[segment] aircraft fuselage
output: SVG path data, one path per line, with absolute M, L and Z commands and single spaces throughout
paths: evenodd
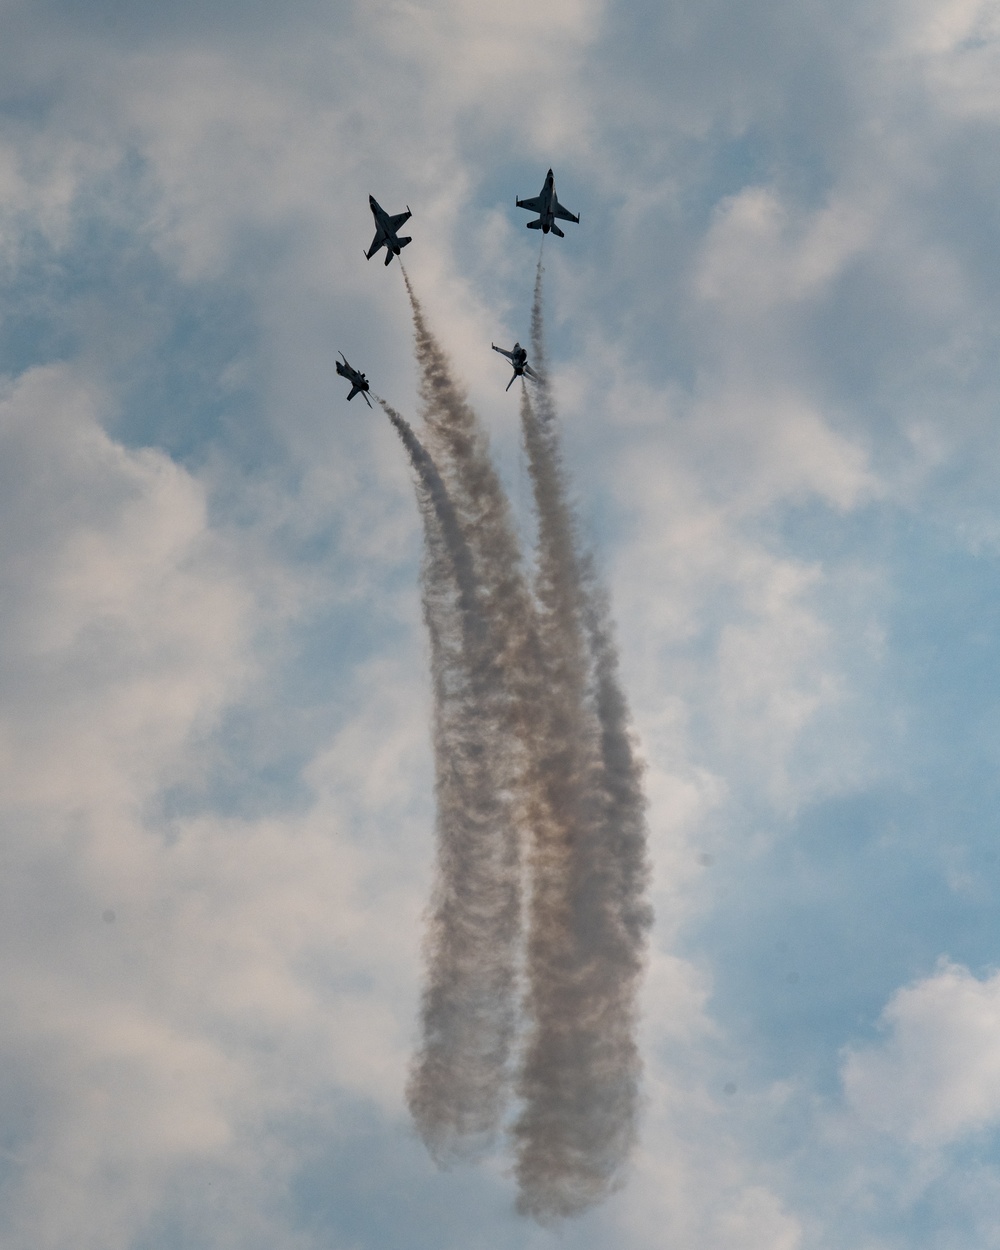
M 553 170 L 549 169 L 541 191 L 537 197 L 524 200 L 516 200 L 516 205 L 538 214 L 537 220 L 526 223 L 528 229 L 539 229 L 545 234 L 554 233 L 559 237 L 565 237 L 563 232 L 555 223 L 556 218 L 578 223 L 580 219 L 559 203 L 555 190 Z
M 385 265 L 388 265 L 394 255 L 400 255 L 402 248 L 412 241 L 410 237 L 398 237 L 399 228 L 412 216 L 409 209 L 404 213 L 393 216 L 385 212 L 372 195 L 369 195 L 370 208 L 374 218 L 376 230 L 375 236 L 366 255 L 369 260 L 383 245 L 386 249 Z
M 364 373 L 353 368 L 342 354 L 343 363 L 336 361 L 336 372 L 350 382 L 351 390 L 347 397 L 348 401 L 352 400 L 356 394 L 360 393 L 369 407 L 372 407 L 367 393 L 370 389 L 370 385 Z

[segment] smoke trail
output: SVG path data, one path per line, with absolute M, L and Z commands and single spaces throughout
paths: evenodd
M 461 609 L 468 625 L 475 618 L 481 631 L 482 625 L 476 606 L 476 582 L 470 552 L 443 481 L 431 457 L 409 424 L 386 400 L 372 393 L 397 431 L 408 453 L 419 480 L 418 497 L 422 512 L 429 510 L 433 513 L 433 521 L 428 520 L 430 545 L 444 543 L 458 589 Z
M 440 1163 L 468 1154 L 488 1144 L 502 1115 L 508 1080 L 509 1056 L 516 1027 L 516 965 L 520 918 L 520 857 L 510 789 L 511 756 L 500 732 L 494 632 L 479 603 L 480 591 L 471 554 L 454 508 L 435 465 L 407 422 L 388 403 L 376 397 L 403 441 L 418 476 L 418 493 L 425 529 L 423 601 L 431 648 L 437 814 L 437 866 L 426 941 L 427 981 L 421 1003 L 422 1041 L 406 1091 L 412 1115 L 427 1146 Z
M 557 974 L 542 979 L 537 973 L 540 965 L 577 967 L 580 959 L 571 939 L 575 928 L 566 910 L 574 903 L 566 888 L 574 864 L 574 839 L 584 820 L 582 809 L 586 793 L 583 775 L 587 765 L 577 745 L 588 660 L 551 644 L 543 656 L 535 605 L 521 568 L 520 550 L 506 496 L 490 459 L 488 444 L 468 403 L 453 381 L 447 359 L 430 331 L 408 279 L 425 416 L 434 452 L 474 558 L 482 593 L 480 601 L 496 629 L 500 648 L 497 656 L 507 691 L 505 733 L 520 767 L 510 778 L 531 848 L 531 894 L 532 936 L 526 958 L 532 985 L 527 1005 L 534 1022 L 533 1036 L 582 1036 L 578 1029 L 588 1010 L 585 994 L 569 993 Z M 601 1194 L 600 1184 L 593 1180 L 592 1152 L 571 1129 L 564 1150 L 533 1128 L 530 1135 L 537 1149 L 524 1150 L 519 1173 L 521 1209 L 543 1218 L 573 1213 Z M 525 1115 L 551 1119 L 551 1091 L 570 1080 L 581 1119 L 590 1095 L 585 1087 L 589 1074 L 571 1055 L 566 1066 L 532 1064 L 533 1051 L 529 1043 L 526 1072 L 518 1084 L 527 1104 Z M 584 1180 L 572 1154 L 584 1156 Z M 576 664 L 576 683 L 562 675 Z M 566 688 L 576 689 L 577 697 L 565 697 Z
M 532 859 L 534 882 L 528 947 L 529 1011 L 533 1021 L 519 1086 L 525 1104 L 514 1129 L 521 1209 L 542 1219 L 576 1213 L 602 1198 L 617 1182 L 634 1139 L 638 1097 L 639 1056 L 635 1041 L 636 997 L 651 913 L 646 902 L 645 805 L 605 595 L 597 586 L 590 560 L 581 556 L 575 518 L 569 505 L 555 427 L 555 412 L 545 366 L 540 256 L 532 312 L 532 334 L 538 415 L 524 387 L 521 414 L 538 519 L 538 629 L 555 734 L 539 780 L 548 793 L 548 823 L 535 830 Z
M 650 917 L 644 898 L 646 883 L 644 804 L 606 602 L 580 546 L 565 487 L 543 357 L 540 264 L 532 323 L 536 370 L 540 373 L 537 417 L 525 391 L 521 414 L 538 519 L 539 544 L 534 597 L 526 584 L 512 518 L 483 433 L 428 325 L 404 270 L 413 313 L 421 395 L 433 461 L 464 554 L 447 575 L 461 582 L 457 569 L 471 567 L 471 587 L 457 616 L 482 626 L 476 645 L 452 643 L 456 619 L 438 585 L 441 575 L 430 528 L 425 601 L 434 654 L 454 656 L 464 683 L 460 690 L 438 657 L 436 739 L 446 753 L 452 711 L 474 701 L 498 749 L 494 784 L 508 801 L 492 836 L 505 850 L 507 900 L 515 896 L 519 821 L 530 834 L 530 930 L 526 949 L 528 1034 L 518 1084 L 523 1106 L 514 1128 L 520 1209 L 543 1221 L 580 1212 L 613 1189 L 634 1139 L 639 1065 L 634 1038 L 636 993 Z M 450 975 L 474 935 L 437 908 L 432 932 L 422 1047 L 408 1092 L 420 1133 L 440 1155 L 442 1142 L 455 1153 L 467 1128 L 461 1109 L 471 1104 L 468 1090 L 458 1102 L 448 1082 L 449 1064 L 455 1062 L 464 998 L 451 993 Z M 477 839 L 489 838 L 485 823 L 462 827 L 457 805 L 453 833 L 439 820 L 439 880 L 438 897 L 460 898 L 465 864 L 476 858 Z M 513 987 L 518 928 L 513 902 L 502 948 L 507 987 Z M 515 1018 L 503 1007 L 503 1046 L 510 1048 Z M 439 801 L 467 802 L 442 785 L 439 770 Z M 485 1083 L 488 1070 L 473 1063 L 468 1070 Z M 447 1002 L 449 1010 L 429 1011 L 437 1002 Z
M 428 327 L 420 305 L 404 269 L 403 273 L 412 307 L 421 396 L 428 440 L 474 562 L 480 610 L 492 628 L 491 682 L 502 702 L 505 739 L 519 758 L 519 766 L 509 779 L 525 803 L 529 801 L 525 792 L 526 742 L 533 741 L 545 706 L 539 689 L 538 644 L 532 595 L 524 574 L 519 542 L 507 497 L 492 461 L 487 438 L 475 414 L 452 376 L 448 359 Z

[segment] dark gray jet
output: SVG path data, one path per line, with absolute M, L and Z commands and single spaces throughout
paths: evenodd
M 375 220 L 376 231 L 375 236 L 366 256 L 369 260 L 384 245 L 387 250 L 385 265 L 389 265 L 394 255 L 399 255 L 402 248 L 412 241 L 410 237 L 398 238 L 398 229 L 410 218 L 411 213 L 407 206 L 407 212 L 392 217 L 384 211 L 371 194 L 369 197 L 370 207 Z
M 515 201 L 517 206 L 539 214 L 538 220 L 526 222 L 528 229 L 541 229 L 545 235 L 551 231 L 560 237 L 565 237 L 563 232 L 555 223 L 555 218 L 572 222 L 579 223 L 579 217 L 571 213 L 558 202 L 554 185 L 553 170 L 549 169 L 542 190 L 536 198 Z
M 356 394 L 361 393 L 370 409 L 372 406 L 367 393 L 371 389 L 364 373 L 358 371 L 351 367 L 341 352 L 343 363 L 336 361 L 336 370 L 339 375 L 349 380 L 352 388 L 347 397 L 348 401 L 352 400 Z
M 516 378 L 526 376 L 538 381 L 538 376 L 527 363 L 527 351 L 516 341 L 512 350 L 508 351 L 491 343 L 493 349 L 507 358 L 513 367 L 514 372 L 504 391 L 508 391 Z

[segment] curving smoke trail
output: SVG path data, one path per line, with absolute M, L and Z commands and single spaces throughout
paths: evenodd
M 417 492 L 424 523 L 423 608 L 430 639 L 437 812 L 437 866 L 426 940 L 427 981 L 421 1003 L 422 1041 L 412 1069 L 407 1092 L 410 1109 L 422 1138 L 439 1163 L 474 1153 L 489 1143 L 500 1122 L 508 1089 L 510 1053 L 516 1030 L 517 951 L 520 925 L 520 857 L 509 782 L 510 754 L 499 731 L 498 686 L 495 662 L 495 630 L 480 606 L 481 589 L 459 518 L 433 461 L 407 422 L 387 402 L 375 396 L 405 444 L 418 479 Z
M 642 786 L 643 766 L 639 758 L 627 700 L 619 675 L 619 662 L 607 590 L 599 583 L 590 554 L 581 554 L 567 497 L 555 424 L 555 410 L 547 374 L 544 338 L 542 291 L 542 263 L 539 257 L 532 308 L 531 338 L 541 380 L 538 390 L 541 423 L 532 420 L 530 401 L 521 419 L 527 442 L 529 426 L 536 432 L 533 476 L 539 513 L 543 496 L 549 504 L 557 533 L 562 534 L 561 547 L 572 547 L 571 562 L 575 562 L 580 611 L 592 660 L 595 704 L 600 733 L 600 775 L 602 819 L 607 833 L 605 843 L 613 851 L 618 885 L 617 914 L 630 943 L 631 990 L 634 994 L 644 962 L 645 941 L 654 917 L 646 897 L 650 875 L 645 814 L 646 801 Z
M 617 1183 L 635 1135 L 639 1062 L 635 1043 L 636 995 L 651 916 L 646 902 L 645 806 L 605 596 L 581 550 L 556 438 L 554 405 L 544 371 L 540 262 L 532 317 L 537 411 L 524 390 L 521 415 L 538 519 L 537 568 L 533 592 L 527 583 L 507 498 L 490 458 L 488 442 L 427 322 L 404 270 L 412 310 L 429 455 L 400 416 L 382 404 L 405 442 L 418 475 L 427 541 L 423 598 L 432 647 L 438 806 L 438 873 L 429 938 L 422 1041 L 407 1093 L 419 1131 L 437 1158 L 453 1157 L 490 1134 L 500 1121 L 518 1020 L 515 1000 L 520 942 L 520 830 L 525 833 L 531 882 L 525 962 L 527 1028 L 517 1086 L 522 1105 L 514 1126 L 520 1210 L 544 1221 L 577 1213 L 604 1197 Z
M 387 401 L 372 393 L 396 430 L 408 453 L 412 465 L 418 476 L 418 500 L 422 513 L 430 513 L 426 523 L 430 530 L 430 537 L 436 546 L 443 542 L 451 562 L 451 574 L 456 584 L 461 611 L 468 627 L 475 621 L 477 633 L 484 628 L 476 606 L 477 586 L 470 550 L 463 536 L 459 521 L 444 484 L 433 460 L 407 421 Z
M 576 521 L 568 500 L 545 361 L 542 309 L 542 259 L 538 260 L 531 325 L 534 368 L 539 377 L 533 405 L 526 386 L 522 394 L 521 416 L 538 521 L 536 596 L 546 689 L 553 708 L 555 736 L 540 781 L 550 793 L 548 825 L 536 831 L 532 859 L 534 882 L 528 946 L 528 1008 L 532 1023 L 518 1088 L 525 1104 L 514 1128 L 521 1209 L 540 1218 L 574 1214 L 603 1197 L 616 1184 L 635 1138 L 640 1064 L 635 1037 L 638 987 L 652 915 L 645 897 L 648 879 L 644 798 L 627 705 L 621 686 L 606 593 L 598 585 L 590 559 L 582 555 Z

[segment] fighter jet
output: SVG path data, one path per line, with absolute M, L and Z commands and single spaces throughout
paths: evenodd
M 352 388 L 347 397 L 348 401 L 352 400 L 356 394 L 361 393 L 370 409 L 372 406 L 367 393 L 371 389 L 364 373 L 358 371 L 351 367 L 341 352 L 343 363 L 336 361 L 336 370 L 339 375 L 349 380 Z
M 375 220 L 376 230 L 375 236 L 366 256 L 369 260 L 383 245 L 387 250 L 385 265 L 389 265 L 394 255 L 399 255 L 402 248 L 412 241 L 410 237 L 398 238 L 398 229 L 410 218 L 411 213 L 408 207 L 406 212 L 392 217 L 384 211 L 371 194 L 369 197 L 370 207 Z
M 527 351 L 516 341 L 512 350 L 508 351 L 491 343 L 493 350 L 508 358 L 514 370 L 513 374 L 504 391 L 508 391 L 516 378 L 526 375 L 535 380 L 539 380 L 538 376 L 527 363 Z
M 565 237 L 563 232 L 555 223 L 555 218 L 577 223 L 581 219 L 560 205 L 555 192 L 553 170 L 549 169 L 542 190 L 536 198 L 515 201 L 517 206 L 539 214 L 539 219 L 526 223 L 528 229 L 541 229 L 545 235 L 551 231 L 560 237 Z

